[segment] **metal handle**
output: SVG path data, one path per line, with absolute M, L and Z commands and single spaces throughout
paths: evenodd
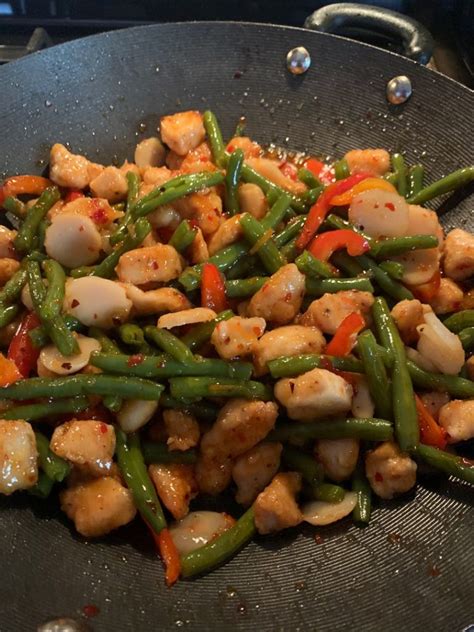
M 366 29 L 380 33 L 395 36 L 401 40 L 404 48 L 404 55 L 422 64 L 427 64 L 431 57 L 434 44 L 431 34 L 423 25 L 414 19 L 388 9 L 355 3 L 338 3 L 325 6 L 316 11 L 306 19 L 304 26 L 309 29 L 327 33 L 334 33 L 343 34 L 344 29 L 356 27 Z

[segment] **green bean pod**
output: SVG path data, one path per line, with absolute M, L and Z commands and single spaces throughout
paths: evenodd
M 43 191 L 35 204 L 28 210 L 27 214 L 14 239 L 14 244 L 17 251 L 21 253 L 27 253 L 32 250 L 35 238 L 37 235 L 38 228 L 41 221 L 46 215 L 50 209 L 60 198 L 59 189 L 54 186 L 48 188 Z
M 187 345 L 170 332 L 168 330 L 152 326 L 147 326 L 144 330 L 146 337 L 155 344 L 163 351 L 168 354 L 178 362 L 184 363 L 195 361 L 194 355 Z
M 392 406 L 391 387 L 382 357 L 378 350 L 378 346 L 374 336 L 369 329 L 358 336 L 358 340 L 357 347 L 362 359 L 367 380 L 370 392 L 375 404 L 375 409 L 378 416 L 387 419 L 391 419 L 392 415 Z
M 371 418 L 331 418 L 319 420 L 315 422 L 284 422 L 277 424 L 276 428 L 268 435 L 268 440 L 277 441 L 299 440 L 303 441 L 319 439 L 332 439 L 353 438 L 371 441 L 390 441 L 393 436 L 393 428 L 391 422 L 383 419 Z
M 423 165 L 418 164 L 411 167 L 408 172 L 408 197 L 411 198 L 415 196 L 420 192 L 423 187 L 424 169 Z
M 240 208 L 238 194 L 238 186 L 240 179 L 244 156 L 243 150 L 239 148 L 234 150 L 230 156 L 227 166 L 225 181 L 226 186 L 225 191 L 225 209 L 232 215 L 238 214 Z
M 206 110 L 203 115 L 203 121 L 206 131 L 211 149 L 211 151 L 214 161 L 218 166 L 222 166 L 222 160 L 225 149 L 223 138 L 217 119 L 213 112 Z
M 258 247 L 257 254 L 261 260 L 266 270 L 271 274 L 275 272 L 286 263 L 282 256 L 275 245 L 271 237 L 258 246 L 259 243 L 264 237 L 266 232 L 261 223 L 248 213 L 241 217 L 240 222 L 244 235 L 251 246 Z
M 333 166 L 334 168 L 335 180 L 341 180 L 347 178 L 350 174 L 350 169 L 346 159 L 342 159 L 335 162 Z
M 35 431 L 36 443 L 39 459 L 39 463 L 44 473 L 52 480 L 60 482 L 64 480 L 71 470 L 70 465 L 63 459 L 51 451 L 49 441 L 43 434 Z
M 448 475 L 452 475 L 471 484 L 474 484 L 474 462 L 464 458 L 427 445 L 420 444 L 416 451 L 416 455 L 418 456 L 429 465 L 443 472 Z
M 334 278 L 316 279 L 306 277 L 306 293 L 313 297 L 319 297 L 326 293 L 336 293 L 340 291 L 359 290 L 374 293 L 374 288 L 369 279 L 363 277 L 355 278 Z
M 196 399 L 204 397 L 214 397 L 256 399 L 268 401 L 273 399 L 271 390 L 263 384 L 259 382 L 249 380 L 245 381 L 241 379 L 231 378 L 199 377 L 174 377 L 169 379 L 171 396 L 178 398 L 185 398 Z
M 175 463 L 188 464 L 192 464 L 196 462 L 197 458 L 197 453 L 194 449 L 183 451 L 178 450 L 170 451 L 167 445 L 168 444 L 148 441 L 142 443 L 142 451 L 145 463 L 150 464 L 160 463 L 165 464 Z
M 337 276 L 337 271 L 330 265 L 323 261 L 321 261 L 315 257 L 308 251 L 305 250 L 295 259 L 295 263 L 300 271 L 301 272 L 311 278 L 320 279 L 327 279 Z
M 456 313 L 450 316 L 444 320 L 443 324 L 451 331 L 455 333 L 459 333 L 464 329 L 474 326 L 474 309 L 468 309 Z
M 306 354 L 308 355 L 288 356 L 283 356 L 269 361 L 268 366 L 271 376 L 275 379 L 286 377 L 293 377 L 309 371 L 315 368 L 327 368 L 328 366 L 335 369 L 348 372 L 362 373 L 364 369 L 361 361 L 349 356 L 343 357 L 330 356 L 315 354 Z
M 183 220 L 178 226 L 175 230 L 168 243 L 170 245 L 174 247 L 179 253 L 184 253 L 188 247 L 192 244 L 197 234 L 197 228 L 192 228 L 188 220 Z
M 233 310 L 226 310 L 220 312 L 214 320 L 202 323 L 195 326 L 186 334 L 180 340 L 192 351 L 198 350 L 203 344 L 209 340 L 217 324 L 222 321 L 227 320 L 234 316 Z
M 49 401 L 46 403 L 38 403 L 16 406 L 7 409 L 2 412 L 2 419 L 9 420 L 14 420 L 21 419 L 27 421 L 31 421 L 44 418 L 48 418 L 56 415 L 65 414 L 76 414 L 88 408 L 89 404 L 89 400 L 85 397 L 78 397 L 71 399 L 65 399 L 57 401 Z
M 409 197 L 407 201 L 411 204 L 421 205 L 433 199 L 434 198 L 462 187 L 474 181 L 474 166 L 459 169 L 433 183 L 428 186 L 423 188 L 417 193 Z
M 398 192 L 401 196 L 406 197 L 408 193 L 408 189 L 407 170 L 404 158 L 400 153 L 396 153 L 392 155 L 392 167 L 395 174 L 396 180 L 396 185 Z
M 225 284 L 226 290 L 226 296 L 229 298 L 246 298 L 254 295 L 262 287 L 269 277 L 248 277 L 250 278 L 240 279 L 226 280 Z

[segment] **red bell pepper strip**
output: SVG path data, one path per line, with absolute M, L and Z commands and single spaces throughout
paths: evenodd
M 2 204 L 7 197 L 26 194 L 31 195 L 39 195 L 48 187 L 54 184 L 48 179 L 41 176 L 27 175 L 21 175 L 19 176 L 14 176 L 7 179 L 0 190 L 0 204 Z
M 446 447 L 447 441 L 447 434 L 444 428 L 439 425 L 428 410 L 419 396 L 415 394 L 416 409 L 417 409 L 421 443 L 443 449 Z
M 69 190 L 64 199 L 64 203 L 69 203 L 78 199 L 85 197 L 84 193 L 82 191 L 78 190 L 70 189 L 72 190 Z
M 4 387 L 9 385 L 21 379 L 22 376 L 16 365 L 12 360 L 7 358 L 2 354 L 0 352 L 0 387 Z
M 430 280 L 425 283 L 417 285 L 410 285 L 406 284 L 407 287 L 413 294 L 417 299 L 424 303 L 428 303 L 433 300 L 433 299 L 438 292 L 440 287 L 441 277 L 440 271 L 438 269 Z
M 325 354 L 336 356 L 346 356 L 351 352 L 356 342 L 358 333 L 365 327 L 365 320 L 359 312 L 353 312 L 346 317 L 341 323 L 337 329 L 332 339 L 328 344 L 325 350 Z
M 370 249 L 370 245 L 367 239 L 351 230 L 345 229 L 330 231 L 316 235 L 308 249 L 311 254 L 319 260 L 327 262 L 333 253 L 338 249 L 345 248 L 350 256 L 354 256 L 361 255 Z
M 179 553 L 168 529 L 165 528 L 157 535 L 152 528 L 147 524 L 155 542 L 156 547 L 162 559 L 165 569 L 165 580 L 168 587 L 171 587 L 178 580 L 181 573 L 181 562 Z
M 351 188 L 359 182 L 370 176 L 370 174 L 364 173 L 351 175 L 347 178 L 340 180 L 329 185 L 322 193 L 316 202 L 311 208 L 308 215 L 305 223 L 296 243 L 298 249 L 303 250 L 314 236 L 324 220 L 331 207 L 331 203 L 332 198 L 343 193 Z
M 40 351 L 39 349 L 35 348 L 28 333 L 40 325 L 40 320 L 36 314 L 32 313 L 28 313 L 22 320 L 9 345 L 7 358 L 14 362 L 23 378 L 28 378 L 31 372 L 36 366 Z
M 225 292 L 225 285 L 223 277 L 216 266 L 211 263 L 204 263 L 201 276 L 201 303 L 202 307 L 206 307 L 212 309 L 217 312 L 220 312 L 227 309 L 228 305 Z
M 315 158 L 310 158 L 305 162 L 304 166 L 316 177 L 326 186 L 332 183 L 335 179 L 334 168 Z

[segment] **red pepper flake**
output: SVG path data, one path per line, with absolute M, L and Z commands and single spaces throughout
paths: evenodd
M 99 427 L 99 429 L 102 434 L 106 434 L 108 432 L 108 428 L 106 424 L 105 423 L 101 423 Z
M 101 202 L 96 199 L 92 199 L 92 210 L 90 216 L 93 221 L 98 224 L 108 224 L 108 215 L 106 211 L 103 207 Z
M 83 613 L 86 617 L 90 618 L 94 617 L 98 615 L 100 611 L 98 607 L 96 605 L 92 604 L 88 604 L 83 607 Z
M 73 299 L 71 303 L 71 307 L 74 308 L 80 305 L 80 302 L 78 300 L 74 299 Z
M 133 367 L 138 365 L 142 363 L 144 360 L 144 356 L 141 354 L 135 354 L 130 356 L 127 362 L 128 367 Z
M 393 203 L 389 202 L 388 202 L 383 206 L 393 212 L 395 211 L 395 207 Z
M 428 575 L 432 577 L 437 577 L 439 576 L 441 571 L 440 570 L 437 566 L 433 564 L 428 567 Z
M 322 544 L 324 542 L 324 538 L 321 535 L 317 534 L 313 537 L 317 545 Z
M 228 144 L 227 149 L 226 147 L 227 152 L 231 153 L 233 152 L 235 148 L 232 144 Z
M 239 70 L 238 70 L 234 72 L 234 79 L 239 79 L 243 76 L 243 72 Z
M 395 545 L 400 543 L 402 539 L 400 534 L 395 533 L 391 533 L 387 535 L 387 541 L 391 544 Z
M 67 369 L 65 370 L 70 370 L 72 367 L 71 363 L 69 362 L 65 362 L 61 364 L 62 368 Z
M 376 472 L 375 475 L 375 481 L 380 482 L 382 482 L 384 480 L 382 474 L 380 472 Z
M 150 265 L 153 270 L 157 270 L 159 267 L 159 266 L 158 262 L 154 261 L 152 261 Z

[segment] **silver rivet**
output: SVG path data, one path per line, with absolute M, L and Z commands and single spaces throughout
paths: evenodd
M 402 75 L 392 78 L 387 84 L 386 93 L 387 99 L 391 104 L 398 105 L 406 102 L 412 94 L 412 85 L 410 79 L 406 76 Z
M 37 627 L 37 632 L 92 632 L 92 628 L 88 624 L 83 621 L 65 617 L 61 617 L 46 622 Z
M 305 47 L 300 46 L 292 49 L 288 52 L 286 60 L 287 62 L 287 67 L 290 72 L 297 75 L 305 73 L 309 68 L 311 64 L 311 59 L 310 55 L 308 51 Z

